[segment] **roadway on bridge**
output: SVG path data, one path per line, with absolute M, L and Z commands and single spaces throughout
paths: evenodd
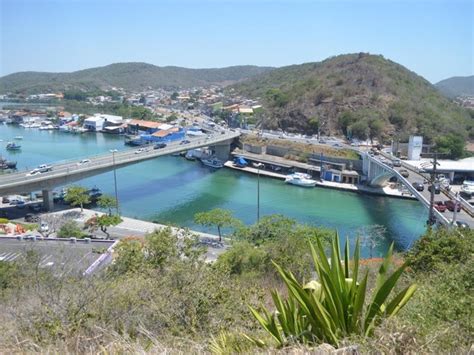
M 407 167 L 401 166 L 403 167 L 392 167 L 393 170 L 400 172 L 403 170 L 409 171 L 409 176 L 405 179 L 413 186 L 414 182 L 422 183 L 424 187 L 424 191 L 418 191 L 429 203 L 430 199 L 430 192 L 428 189 L 429 184 L 426 177 L 412 170 L 408 170 Z M 462 208 L 461 211 L 456 213 L 456 220 L 462 222 L 466 223 L 470 228 L 474 228 L 474 219 Z M 439 194 L 435 194 L 434 202 L 441 201 L 446 202 L 452 199 L 447 196 L 442 192 Z M 450 222 L 454 219 L 454 212 L 447 210 L 441 214 Z M 373 158 L 384 164 L 384 162 L 379 158 L 382 156 L 373 156 Z M 391 159 L 387 155 L 386 158 Z
M 68 178 L 79 180 L 78 176 L 82 175 L 87 176 L 92 176 L 95 170 L 99 174 L 106 171 L 162 156 L 208 146 L 215 146 L 231 140 L 239 136 L 239 132 L 227 130 L 222 133 L 214 132 L 210 135 L 194 137 L 187 137 L 189 143 L 185 144 L 180 141 L 167 143 L 166 147 L 159 149 L 153 149 L 153 145 L 142 147 L 142 152 L 136 153 L 140 147 L 133 149 L 126 149 L 115 152 L 108 152 L 100 155 L 88 157 L 90 161 L 84 164 L 79 163 L 80 159 L 73 160 L 51 165 L 52 169 L 51 171 L 32 176 L 26 170 L 0 176 L 0 195 L 10 194 L 13 189 L 18 193 L 24 193 L 41 190 L 33 185 L 39 186 L 43 183 L 57 179 L 64 178 Z

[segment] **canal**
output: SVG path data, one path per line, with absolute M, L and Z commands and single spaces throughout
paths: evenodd
M 126 216 L 167 224 L 177 225 L 203 231 L 210 231 L 194 224 L 193 217 L 195 213 L 216 208 L 230 209 L 237 218 L 248 224 L 256 222 L 257 177 L 228 169 L 212 170 L 197 162 L 191 162 L 180 157 L 168 156 L 126 167 L 117 170 L 119 196 L 121 213 Z M 417 201 L 405 200 L 319 188 L 308 189 L 287 185 L 283 181 L 260 177 L 260 215 L 281 214 L 303 223 L 337 229 L 341 235 L 353 238 L 362 227 L 375 224 L 384 226 L 387 230 L 385 242 L 377 248 L 377 254 L 383 252 L 392 240 L 400 251 L 407 248 L 425 231 L 427 212 Z M 76 135 L 54 131 L 42 131 L 11 125 L 0 125 L 0 154 L 10 160 L 17 160 L 19 169 L 31 169 L 42 163 L 52 163 L 67 159 L 80 159 L 91 155 L 108 152 L 112 149 L 125 149 L 122 137 L 110 135 L 89 133 Z M 79 184 L 88 187 L 98 186 L 104 193 L 113 195 L 113 172 L 82 180 Z M 5 151 L 5 144 L 20 134 L 22 149 L 18 152 Z

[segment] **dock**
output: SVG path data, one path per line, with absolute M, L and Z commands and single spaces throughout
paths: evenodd
M 316 182 L 316 187 L 328 188 L 360 193 L 370 194 L 405 199 L 416 199 L 416 198 L 397 189 L 390 188 L 389 186 L 381 188 L 376 188 L 363 185 L 355 184 L 341 183 L 322 180 Z M 287 175 L 256 168 L 248 166 L 248 167 L 236 167 L 233 162 L 229 160 L 223 164 L 227 168 L 252 174 L 264 176 L 281 180 L 285 180 Z

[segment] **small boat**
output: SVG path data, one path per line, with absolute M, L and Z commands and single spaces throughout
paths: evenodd
M 287 176 L 285 180 L 286 183 L 304 187 L 314 187 L 318 181 L 308 178 L 311 177 L 307 174 L 301 173 L 295 173 Z
M 192 151 L 187 151 L 185 155 L 185 159 L 189 160 L 190 161 L 194 161 L 196 158 L 193 153 Z
M 15 161 L 9 161 L 0 157 L 0 169 L 3 170 L 12 169 L 16 169 L 17 162 Z
M 23 136 L 15 136 L 14 139 L 17 140 L 23 140 Z
M 214 168 L 222 168 L 224 165 L 222 161 L 214 157 L 209 157 L 207 158 L 201 158 L 201 162 L 206 166 Z
M 19 150 L 21 149 L 21 145 L 19 145 L 14 142 L 9 142 L 8 144 L 7 142 L 6 149 L 9 150 Z

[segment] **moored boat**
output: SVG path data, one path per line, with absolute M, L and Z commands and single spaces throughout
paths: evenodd
M 218 168 L 222 168 L 224 165 L 224 163 L 220 160 L 215 157 L 209 157 L 207 158 L 201 158 L 201 162 L 206 166 L 218 169 Z
M 21 149 L 21 145 L 19 145 L 14 142 L 9 142 L 8 144 L 7 142 L 6 149 L 9 150 L 19 150 Z
M 310 178 L 309 174 L 299 173 L 295 173 L 287 176 L 285 180 L 286 183 L 299 186 L 306 187 L 313 187 L 316 185 L 317 181 Z

